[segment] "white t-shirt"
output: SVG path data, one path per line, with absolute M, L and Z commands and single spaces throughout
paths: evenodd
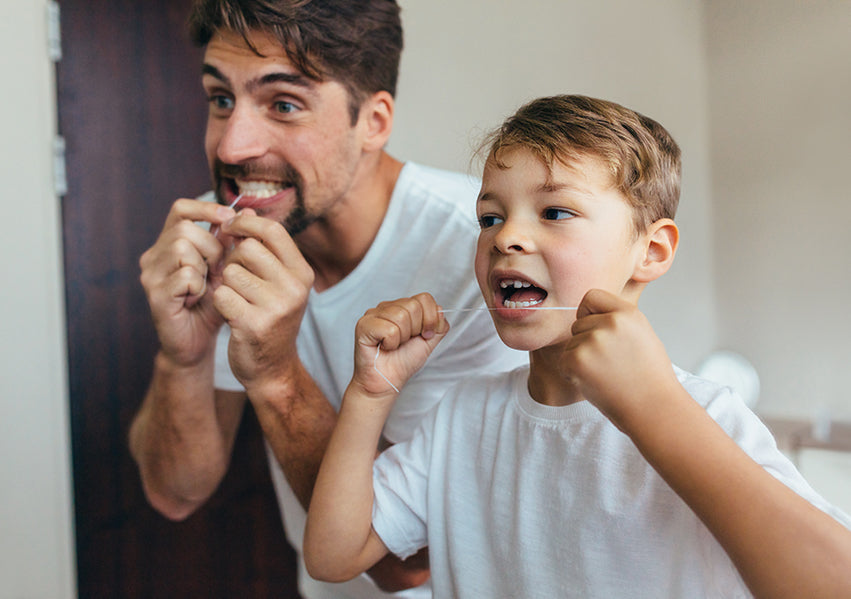
M 478 308 L 484 305 L 472 270 L 478 226 L 474 213 L 479 181 L 467 176 L 407 163 L 399 175 L 384 222 L 367 254 L 353 272 L 335 286 L 321 293 L 311 292 L 297 341 L 300 359 L 327 398 L 337 409 L 352 375 L 355 323 L 366 311 L 381 302 L 429 291 L 444 308 Z M 508 349 L 497 337 L 490 315 L 485 310 L 449 314 L 451 330 L 431 356 L 424 368 L 405 385 L 385 426 L 384 436 L 393 443 L 408 440 L 419 422 L 453 383 L 475 374 L 510 370 L 529 361 L 525 353 Z M 306 514 L 291 490 L 267 444 L 270 469 L 290 544 L 300 553 Z M 343 585 L 320 583 L 308 577 L 300 558 L 300 590 L 306 599 L 385 597 L 365 575 Z M 215 387 L 224 390 L 244 390 L 231 372 L 227 358 L 228 329 L 224 326 L 217 344 Z M 428 585 L 392 597 L 432 597 Z
M 374 464 L 374 529 L 392 552 L 403 558 L 428 544 L 434 597 L 610 598 L 623 597 L 643 599 L 716 597 L 726 599 L 751 596 L 729 558 L 705 526 L 642 457 L 631 441 L 587 401 L 560 408 L 538 404 L 527 393 L 528 366 L 509 373 L 465 381 L 454 387 L 421 424 L 411 441 L 387 449 Z M 851 521 L 817 494 L 778 449 L 769 431 L 732 391 L 675 368 L 682 385 L 753 459 L 805 498 L 851 528 Z

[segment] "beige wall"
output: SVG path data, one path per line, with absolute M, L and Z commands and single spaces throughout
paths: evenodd
M 763 391 L 760 408 L 764 413 L 810 417 L 816 409 L 828 409 L 834 417 L 851 420 L 851 403 L 845 377 L 851 356 L 851 194 L 848 177 L 851 160 L 851 4 L 846 0 L 713 0 L 707 3 L 706 23 L 709 72 L 713 198 L 719 343 L 749 356 L 762 376 Z
M 4 83 L 0 108 L 0 178 L 3 182 L 2 207 L 3 218 L 0 308 L 0 340 L 0 461 L 0 598 L 66 599 L 74 596 L 74 581 L 67 390 L 63 320 L 59 204 L 52 191 L 51 150 L 55 126 L 53 71 L 46 54 L 45 0 L 0 3 L 0 78 Z
M 691 369 L 715 346 L 713 259 L 711 248 L 708 104 L 703 37 L 702 1 L 696 0 L 602 0 L 571 2 L 560 0 L 530 0 L 507 2 L 488 0 L 401 0 L 407 40 L 398 97 L 396 126 L 389 148 L 400 157 L 455 169 L 467 169 L 472 144 L 525 101 L 545 94 L 582 93 L 617 101 L 659 120 L 670 130 L 683 148 L 685 159 L 683 195 L 678 219 L 684 235 L 675 268 L 646 291 L 641 304 L 656 326 L 674 361 Z
M 684 189 L 679 219 L 684 239 L 674 270 L 647 291 L 642 303 L 676 362 L 691 369 L 713 348 L 740 350 L 754 361 L 762 376 L 764 390 L 760 410 L 807 417 L 818 403 L 829 403 L 835 413 L 851 419 L 839 377 L 849 353 L 849 319 L 844 300 L 851 295 L 847 278 L 850 244 L 848 191 L 842 180 L 850 156 L 844 138 L 849 132 L 851 14 L 847 1 L 735 0 L 523 0 L 401 0 L 407 33 L 396 126 L 390 149 L 399 157 L 450 168 L 466 169 L 472 142 L 526 100 L 544 94 L 578 92 L 616 100 L 658 119 L 670 129 L 685 151 Z M 5 216 L 2 309 L 0 372 L 0 521 L 0 597 L 62 598 L 73 596 L 72 535 L 58 202 L 51 191 L 50 149 L 55 120 L 53 83 L 44 43 L 44 0 L 0 4 L 0 75 L 8 84 L 2 97 L 0 158 Z

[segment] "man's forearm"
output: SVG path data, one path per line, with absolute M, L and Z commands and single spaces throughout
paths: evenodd
M 321 461 L 337 419 L 337 413 L 299 361 L 292 366 L 281 380 L 248 389 L 248 395 L 254 407 L 265 436 L 293 491 L 305 510 L 308 508 Z
M 182 519 L 189 515 L 214 492 L 226 471 L 244 400 L 232 400 L 228 406 L 217 405 L 213 384 L 213 367 L 212 358 L 190 368 L 176 366 L 161 354 L 157 354 L 152 381 L 142 405 L 131 426 L 129 438 L 131 452 L 138 465 L 146 494 L 153 507 L 171 519 Z

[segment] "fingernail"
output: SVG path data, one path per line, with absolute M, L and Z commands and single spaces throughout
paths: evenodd
M 235 215 L 235 211 L 229 207 L 223 206 L 219 206 L 215 215 L 222 220 L 229 217 L 233 217 Z

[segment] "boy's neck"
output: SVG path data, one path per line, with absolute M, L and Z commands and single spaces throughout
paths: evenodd
M 528 390 L 532 398 L 539 403 L 551 406 L 564 406 L 579 402 L 585 399 L 574 384 L 561 373 L 559 366 L 560 358 L 564 348 L 560 345 L 547 347 L 530 352 L 530 374 L 528 384 Z

